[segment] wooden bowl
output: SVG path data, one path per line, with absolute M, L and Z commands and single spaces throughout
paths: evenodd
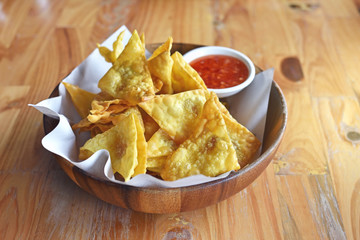
M 245 188 L 255 180 L 265 169 L 272 159 L 279 145 L 285 130 L 287 118 L 287 112 L 285 99 L 278 85 L 274 81 L 271 88 L 267 118 L 263 142 L 263 148 L 261 156 L 255 160 L 248 166 L 236 172 L 231 173 L 228 177 L 210 182 L 187 187 L 171 188 L 164 188 L 136 187 L 117 184 L 112 182 L 100 179 L 80 169 L 58 155 L 55 155 L 58 162 L 62 168 L 73 181 L 80 187 L 89 193 L 104 201 L 114 205 L 142 212 L 151 213 L 170 213 L 188 211 L 205 207 L 214 204 L 230 197 Z M 43 120 L 45 134 L 47 134 L 57 126 L 58 120 L 44 115 Z M 183 54 L 192 49 L 201 45 L 173 43 L 173 51 L 178 51 Z M 157 48 L 160 44 L 151 44 L 146 46 L 150 52 Z M 58 96 L 57 86 L 50 97 Z

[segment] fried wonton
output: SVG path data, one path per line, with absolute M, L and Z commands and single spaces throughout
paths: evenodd
M 95 97 L 97 95 L 96 94 L 86 91 L 75 85 L 69 83 L 63 82 L 62 82 L 70 96 L 75 107 L 81 118 L 85 118 L 89 113 L 89 111 L 91 108 L 91 103 Z
M 154 85 L 158 89 L 160 94 L 172 94 L 173 92 L 171 84 L 171 76 L 173 64 L 173 60 L 171 57 L 170 52 L 172 45 L 173 40 L 170 36 L 167 41 L 153 52 L 152 56 L 148 60 L 148 65 Z
M 122 120 L 126 117 L 133 113 L 137 116 L 140 122 L 143 129 L 144 129 L 144 125 L 142 120 L 142 116 L 137 106 L 133 107 L 131 107 L 120 113 L 114 114 L 109 115 L 108 117 L 104 117 L 95 122 L 91 122 L 86 118 L 82 119 L 81 121 L 71 127 L 74 129 L 79 129 L 82 131 L 92 131 L 92 129 L 95 135 L 106 131 L 116 125 Z
M 147 161 L 147 170 L 152 172 L 160 174 L 160 173 L 162 170 L 164 164 L 166 160 L 167 156 L 163 156 L 161 157 L 148 158 Z
M 141 120 L 140 119 L 134 112 L 129 115 L 133 115 L 135 119 L 135 123 L 137 131 L 137 150 L 138 154 L 137 156 L 138 164 L 134 170 L 134 172 L 132 176 L 133 177 L 139 174 L 142 174 L 146 173 L 147 157 L 147 145 L 144 134 L 144 127 Z
M 171 181 L 193 175 L 202 174 L 206 176 L 214 177 L 218 175 L 233 170 L 237 170 L 241 168 L 237 160 L 236 153 L 227 131 L 225 123 L 221 113 L 216 105 L 214 98 L 210 98 L 205 104 L 200 120 L 196 126 L 192 135 L 183 143 L 179 147 L 171 156 L 166 159 L 160 176 L 165 180 Z
M 117 125 L 105 132 L 97 135 L 86 142 L 83 147 L 80 148 L 80 153 L 79 158 L 84 159 L 90 157 L 92 154 L 101 149 L 107 149 L 110 154 L 112 167 L 114 172 L 117 172 L 127 181 L 136 174 L 145 173 L 146 159 L 146 144 L 145 139 L 143 136 L 143 130 L 141 126 L 140 121 L 134 113 L 131 114 L 118 123 Z
M 90 131 L 91 137 L 80 149 L 79 159 L 86 159 L 100 149 L 106 149 L 110 153 L 112 169 L 116 177 L 121 176 L 126 181 L 139 174 L 147 173 L 163 180 L 170 181 L 193 175 L 200 174 L 211 177 L 246 166 L 252 160 L 260 145 L 259 140 L 250 132 L 233 118 L 227 109 L 219 100 L 215 93 L 209 92 L 199 74 L 187 63 L 179 52 L 170 53 L 173 41 L 171 37 L 157 49 L 147 61 L 145 55 L 145 37 L 134 31 L 128 43 L 124 48 L 122 41 L 125 32 L 121 33 L 113 44 L 113 50 L 98 46 L 100 53 L 112 66 L 97 84 L 102 91 L 95 95 L 70 84 L 64 83 L 79 113 L 83 119 L 71 128 L 83 131 Z
M 148 158 L 153 158 L 167 156 L 174 152 L 178 146 L 174 141 L 163 129 L 159 129 L 149 140 L 147 143 L 148 144 L 147 153 Z
M 254 155 L 259 148 L 261 144 L 259 140 L 246 128 L 226 115 L 223 114 L 223 116 L 229 136 L 235 148 L 238 161 L 241 167 L 243 167 L 250 163 Z
M 215 102 L 217 106 L 221 112 L 221 113 L 225 115 L 234 121 L 237 122 L 237 120 L 233 118 L 229 111 L 228 110 L 222 102 L 220 102 L 219 98 L 215 97 Z M 217 95 L 213 92 L 210 92 L 211 97 L 213 97 Z
M 125 33 L 125 31 L 122 31 L 117 38 L 113 43 L 113 49 L 112 51 L 105 47 L 98 44 L 98 49 L 101 55 L 104 57 L 105 61 L 109 62 L 110 63 L 114 63 L 124 48 L 123 41 L 122 43 Z
M 215 93 L 211 92 L 211 96 L 214 97 L 217 106 L 221 112 L 225 122 L 227 129 L 228 133 L 236 151 L 238 161 L 241 167 L 247 166 L 252 159 L 255 154 L 259 148 L 261 144 L 259 140 L 245 127 L 239 123 L 238 123 L 236 119 L 232 117 L 232 116 L 224 105 L 220 102 Z
M 176 93 L 197 89 L 202 89 L 207 90 L 207 88 L 205 84 L 199 74 L 185 61 L 183 57 L 179 52 L 176 52 L 171 56 L 174 62 L 173 64 L 172 75 L 172 84 L 173 92 Z
M 159 126 L 155 120 L 150 116 L 141 108 L 139 108 L 143 121 L 145 132 L 145 137 L 147 141 L 148 141 L 159 128 Z
M 114 99 L 112 100 L 107 100 L 103 101 L 93 100 L 91 104 L 91 108 L 90 113 L 87 117 L 87 118 L 90 122 L 95 123 L 105 118 L 109 118 L 110 115 L 120 113 L 129 108 L 129 104 L 128 102 L 121 99 Z
M 120 55 L 109 70 L 99 81 L 98 86 L 101 90 L 116 99 L 126 99 L 130 104 L 135 105 L 139 102 L 152 97 L 155 93 L 153 84 L 145 56 L 145 50 L 144 45 L 136 31 L 134 31 L 128 43 Z
M 91 134 L 91 136 L 95 136 L 97 134 L 101 133 L 110 129 L 113 125 L 111 122 L 107 123 L 93 123 L 87 120 L 89 119 L 85 118 L 80 121 L 72 126 L 72 129 L 75 130 L 80 129 L 80 131 L 93 131 L 94 134 Z
M 173 138 L 175 142 L 180 143 L 184 141 L 190 135 L 193 130 L 192 126 L 196 123 L 202 111 L 203 105 L 206 100 L 206 92 L 203 90 L 194 90 L 171 95 L 164 94 L 162 95 L 156 95 L 154 98 L 144 102 L 139 103 L 139 106 L 151 116 L 163 130 L 165 130 L 169 136 Z

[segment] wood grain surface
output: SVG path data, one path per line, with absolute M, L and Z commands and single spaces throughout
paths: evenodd
M 0 0 L 0 197 L 0 239 L 360 239 L 360 80 L 360 2 L 356 0 L 193 0 L 152 1 L 72 0 Z M 110 205 L 90 195 L 76 185 L 61 169 L 53 156 L 42 147 L 41 140 L 44 135 L 41 114 L 26 105 L 46 99 L 59 81 L 88 56 L 98 43 L 102 41 L 122 25 L 126 25 L 130 29 L 145 33 L 147 43 L 164 42 L 170 34 L 176 42 L 232 47 L 245 53 L 262 69 L 275 68 L 275 80 L 284 92 L 288 106 L 288 124 L 284 138 L 273 161 L 262 175 L 241 192 L 215 205 L 193 211 L 176 214 L 147 214 L 135 212 Z

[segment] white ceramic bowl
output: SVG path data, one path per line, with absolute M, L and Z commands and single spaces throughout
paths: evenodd
M 215 92 L 219 98 L 227 97 L 235 94 L 239 92 L 250 84 L 253 80 L 255 76 L 255 67 L 252 61 L 244 54 L 236 50 L 230 48 L 217 46 L 207 46 L 203 47 L 200 47 L 192 50 L 183 55 L 184 59 L 189 63 L 196 59 L 206 56 L 211 55 L 224 55 L 234 57 L 244 62 L 247 67 L 249 71 L 249 75 L 247 79 L 243 82 L 238 85 L 232 87 L 219 89 L 208 89 L 211 91 Z

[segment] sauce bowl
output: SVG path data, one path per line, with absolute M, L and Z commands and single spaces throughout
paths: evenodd
M 253 62 L 244 54 L 236 50 L 230 48 L 217 46 L 206 46 L 197 48 L 190 51 L 183 55 L 186 62 L 190 63 L 195 60 L 206 56 L 217 55 L 223 55 L 233 57 L 238 59 L 244 63 L 248 69 L 249 73 L 247 79 L 241 83 L 232 87 L 224 88 L 219 88 L 215 89 L 211 88 L 207 88 L 211 91 L 215 92 L 219 98 L 228 97 L 235 94 L 239 92 L 249 85 L 253 80 L 255 76 L 255 67 Z

